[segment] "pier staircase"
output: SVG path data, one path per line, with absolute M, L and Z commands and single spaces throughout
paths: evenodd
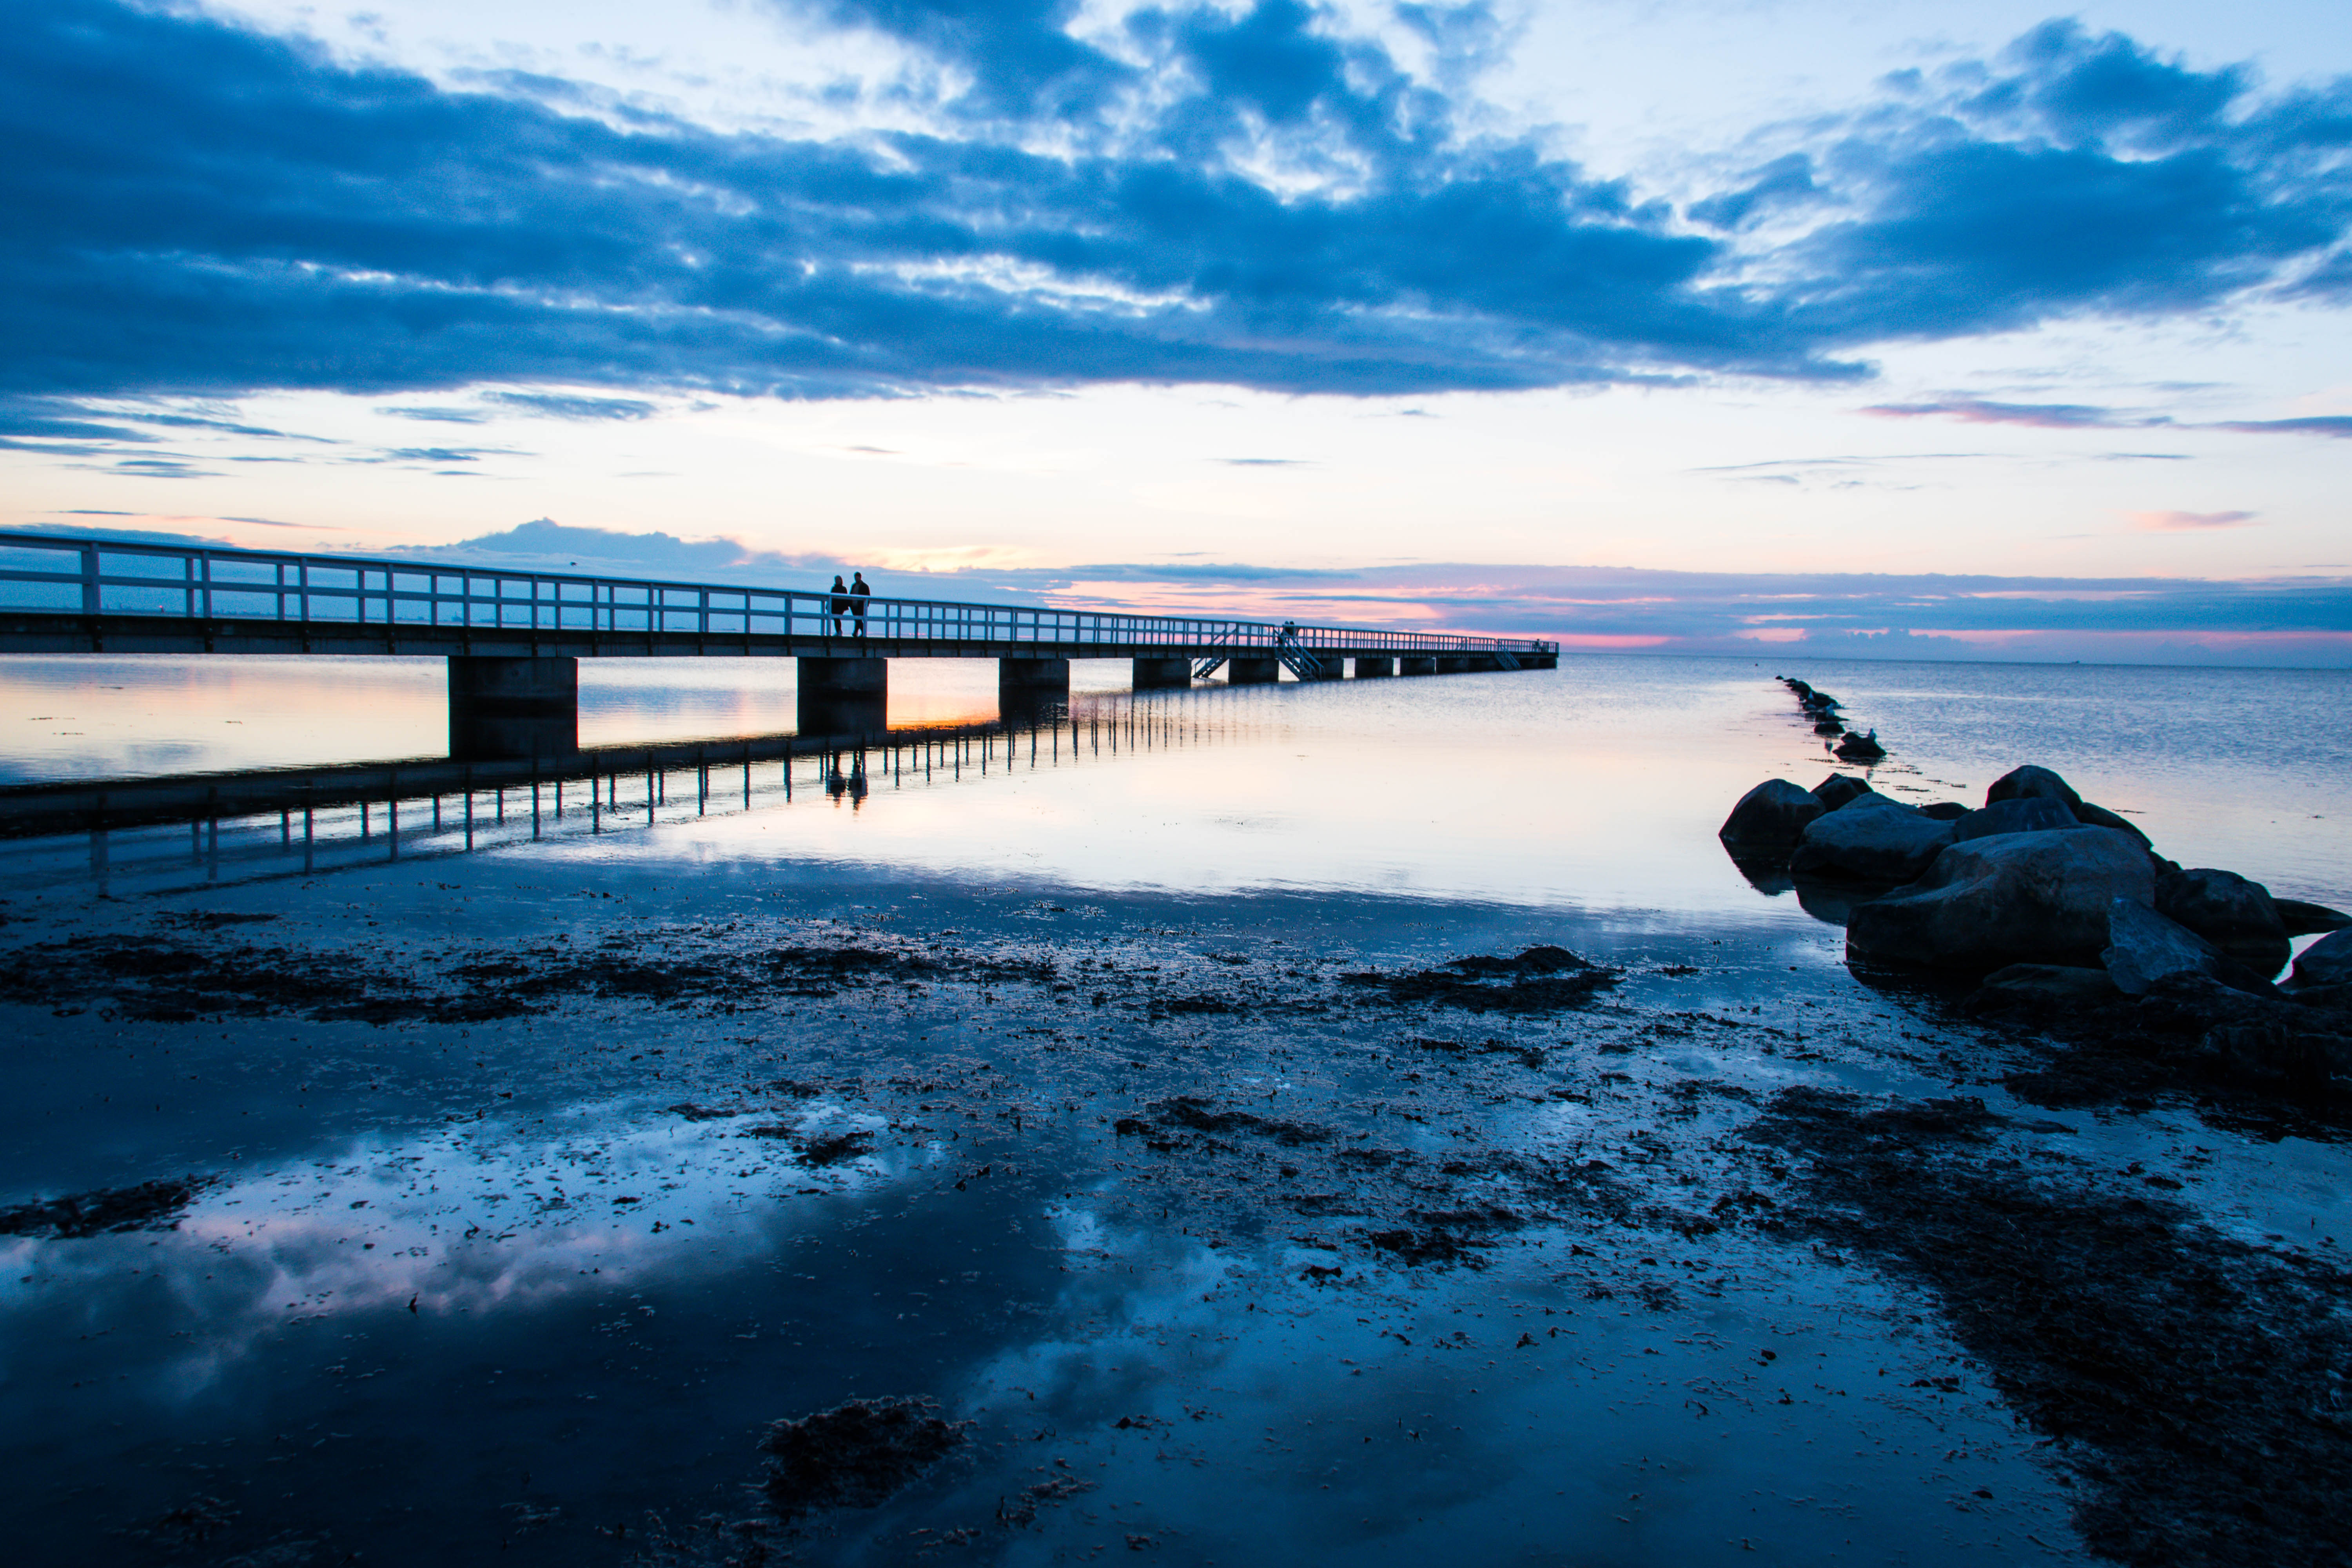
M 1297 679 L 1304 682 L 1326 679 L 1324 663 L 1320 655 L 1309 650 L 1294 639 L 1286 637 L 1276 642 L 1275 650 L 1277 658 Z

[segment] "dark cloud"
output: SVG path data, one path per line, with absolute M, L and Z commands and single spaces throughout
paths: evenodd
M 1736 229 L 1780 210 L 1811 203 L 1823 197 L 1823 189 L 1813 181 L 1811 160 L 1803 153 L 1790 153 L 1763 167 L 1745 186 L 1693 203 L 1687 212 L 1692 220 L 1718 228 Z
M 2010 330 L 2074 312 L 2160 314 L 2200 309 L 2253 287 L 2289 281 L 2297 262 L 2318 255 L 2343 237 L 2352 204 L 2341 156 L 2352 143 L 2352 82 L 2263 100 L 2240 68 L 2197 73 L 2119 34 L 2094 36 L 2072 21 L 2035 28 L 1990 67 L 1966 61 L 1943 72 L 1937 89 L 1857 121 L 1817 153 L 1827 183 L 1857 210 L 1792 243 L 1776 261 L 1797 268 L 1790 305 L 1804 328 L 1832 339 L 1915 339 Z
M 2352 141 L 2352 90 L 2337 84 L 2262 97 L 2241 71 L 2193 72 L 2126 38 L 2053 23 L 1997 59 L 1916 79 L 1863 114 L 1818 121 L 1806 148 L 1726 179 L 1688 215 L 1519 141 L 1472 133 L 1450 95 L 1301 0 L 1145 8 L 1102 49 L 1070 36 L 1076 0 L 804 0 L 800 15 L 896 37 L 940 68 L 896 88 L 933 129 L 819 139 L 719 131 L 617 104 L 554 79 L 479 76 L 459 91 L 185 10 L 150 10 L 109 0 L 25 0 L 0 33 L 0 395 L 143 396 L 310 387 L 382 395 L 507 384 L 816 396 L 1108 382 L 1215 383 L 1339 395 L 1513 388 L 1728 372 L 1822 379 L 1862 374 L 1849 356 L 1874 342 L 2011 329 L 2066 312 L 2200 310 L 2261 285 L 2319 287 L 2352 217 L 2341 156 Z M 1404 16 L 1458 61 L 1498 37 L 1490 9 L 1481 4 Z M 641 417 L 642 399 L 517 392 L 498 405 L 573 418 Z M 404 417 L 467 423 L 462 412 L 398 405 Z

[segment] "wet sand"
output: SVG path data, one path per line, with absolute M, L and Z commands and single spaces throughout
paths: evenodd
M 1046 1562 L 1133 1551 L 1181 1562 L 1940 1562 L 2338 1563 L 2347 1517 L 2345 1107 L 2223 1089 L 2156 1056 L 1963 1014 L 1949 996 L 1863 987 L 1839 964 L 1833 928 L 1694 933 L 1688 922 L 1366 896 L 1128 896 L 880 871 L 610 863 L 562 855 L 411 866 L 125 904 L 19 900 L 1 911 L 0 994 L 16 1046 L 7 1185 L 40 1197 L 6 1214 L 11 1472 L 37 1562 Z

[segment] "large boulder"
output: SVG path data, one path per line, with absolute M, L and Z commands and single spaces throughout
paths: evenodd
M 1987 972 L 2020 962 L 2080 966 L 2096 964 L 2108 939 L 2109 907 L 2119 897 L 2147 907 L 2154 902 L 2153 871 L 2145 850 L 2131 837 L 2106 829 L 2077 828 L 1988 837 L 1946 847 L 1918 880 L 1855 908 L 1848 923 L 1848 955 L 1858 960 Z
M 2146 833 L 2124 816 L 2088 802 L 2079 802 L 2071 808 L 2075 820 L 2086 826 L 2102 826 L 2126 832 L 2137 837 L 2146 846 L 2151 842 Z
M 2045 798 L 2062 802 L 2071 810 L 2081 804 L 2081 796 L 2059 775 L 2051 770 L 2034 765 L 2025 765 L 2011 771 L 1989 787 L 1986 798 L 1988 805 L 2016 798 Z
M 2301 900 L 2273 898 L 2273 910 L 2281 916 L 2283 927 L 2290 938 L 2300 935 L 2332 932 L 2352 928 L 2352 917 L 2326 907 Z
M 1875 793 L 1868 782 L 1853 775 L 1832 773 L 1811 791 L 1826 810 L 1838 810 L 1859 796 Z
M 2006 798 L 1959 818 L 1955 825 L 1955 840 L 1961 841 L 2010 833 L 2051 831 L 2073 828 L 2080 825 L 2063 802 L 2039 795 Z
M 2158 877 L 2155 910 L 2263 975 L 2273 975 L 2284 966 L 2292 952 L 2284 925 L 2264 887 L 2231 872 L 2210 868 L 2189 868 Z
M 1967 999 L 1966 1005 L 1970 1012 L 1988 1012 L 2017 1007 L 2068 1009 L 2115 1003 L 2120 995 L 2117 986 L 2104 969 L 2033 963 L 2014 963 L 1986 975 L 1979 991 Z
M 1873 792 L 1814 820 L 1805 827 L 1790 856 L 1792 874 L 1891 885 L 1907 882 L 1923 873 L 1952 838 L 1953 825 L 1928 818 L 1916 809 Z
M 2336 931 L 2305 949 L 2296 959 L 2290 982 L 2298 988 L 2352 984 L 2352 930 Z
M 1970 815 L 1970 810 L 1962 802 L 1933 802 L 1920 807 L 1922 814 L 1935 820 L 1957 822 L 1965 818 Z
M 1787 780 L 1774 779 L 1759 784 L 1741 797 L 1718 832 L 1718 838 L 1735 854 L 1786 852 L 1793 847 L 1806 826 L 1824 814 L 1826 808 L 1814 794 Z
M 2152 909 L 2123 897 L 2112 902 L 2109 914 L 2109 942 L 2100 956 L 2107 973 L 2125 994 L 2143 996 L 2159 982 L 2175 975 L 2217 976 L 2221 954 L 2202 938 Z

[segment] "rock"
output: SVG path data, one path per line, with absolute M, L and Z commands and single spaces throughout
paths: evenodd
M 1842 721 L 1832 716 L 1823 714 L 1816 717 L 1812 727 L 1815 733 L 1822 735 L 1837 735 L 1844 732 L 1844 726 Z
M 2007 833 L 2065 830 L 2080 826 L 2073 813 L 2061 802 L 2045 796 L 2011 797 L 1966 815 L 1955 824 L 1955 839 L 1964 841 Z
M 1870 889 L 1838 881 L 1825 881 L 1807 878 L 1791 879 L 1799 905 L 1810 918 L 1825 924 L 1843 928 L 1850 919 L 1853 907 L 1870 896 Z
M 2341 1032 L 2336 1015 L 2239 993 L 2207 976 L 2184 973 L 2157 982 L 2137 1008 L 2143 1025 L 2161 1034 L 2202 1034 L 2192 1057 L 2221 1076 L 2241 1082 L 2271 1085 L 2301 1094 L 2320 1091 L 2352 1072 L 2352 1039 Z
M 1791 855 L 1790 870 L 1797 876 L 1828 877 L 1891 885 L 1907 882 L 1920 875 L 1952 839 L 1953 826 L 1928 818 L 1914 809 L 1873 791 L 1807 825 Z
M 2119 897 L 2110 902 L 2108 944 L 2100 956 L 2109 975 L 2125 994 L 2135 996 L 2145 995 L 2158 982 L 2177 975 L 2201 975 L 2218 979 L 2221 953 L 2202 938 L 2148 907 L 2128 898 Z
M 2231 873 L 2211 868 L 2191 868 L 2158 877 L 2155 910 L 2263 975 L 2274 975 L 2284 966 L 2292 952 L 2287 934 L 2265 887 Z
M 2108 942 L 2109 906 L 2116 898 L 2152 906 L 2154 877 L 2147 857 L 2136 840 L 2110 830 L 2077 827 L 2055 831 L 1993 836 L 1946 847 L 1917 881 L 1856 907 L 1847 928 L 1850 959 L 1989 972 L 2016 963 L 2093 964 Z M 1843 815 L 1832 812 L 1816 828 Z
M 2352 984 L 2300 987 L 2285 994 L 2296 1004 L 2317 1008 L 2352 1011 Z
M 2009 799 L 2039 797 L 2062 801 L 2071 811 L 2081 804 L 2081 797 L 2061 776 L 2050 770 L 2035 765 L 2025 765 L 2011 771 L 1989 787 L 1986 798 L 1988 805 Z
M 1787 850 L 1792 847 L 1808 824 L 1824 814 L 1826 808 L 1814 794 L 1788 781 L 1776 779 L 1760 784 L 1742 796 L 1718 832 L 1718 839 L 1734 851 Z
M 1885 755 L 1885 750 L 1877 741 L 1874 729 L 1865 734 L 1848 732 L 1833 750 L 1835 754 L 1842 759 L 1850 761 L 1880 759 Z
M 1935 820 L 1957 822 L 1970 815 L 1970 810 L 1959 802 L 1937 802 L 1920 807 L 1921 814 Z
M 2296 958 L 2290 983 L 2297 988 L 2352 984 L 2352 931 L 2338 931 L 2312 944 Z
M 2037 963 L 2014 963 L 1991 973 L 1967 1004 L 1970 1012 L 2019 1004 L 2070 1007 L 2095 1005 L 2116 1001 L 2122 994 L 2105 969 Z
M 2352 927 L 2352 917 L 2328 908 L 2301 900 L 2273 898 L 2273 905 L 2288 937 L 2340 931 Z
M 1851 775 L 1832 773 L 1811 791 L 1827 811 L 1839 809 L 1858 796 L 1875 793 L 1866 781 Z
M 2084 825 L 2106 827 L 2129 833 L 2146 845 L 2150 843 L 2147 835 L 2129 820 L 2116 813 L 2087 802 L 2079 802 L 2071 808 L 2075 819 Z

